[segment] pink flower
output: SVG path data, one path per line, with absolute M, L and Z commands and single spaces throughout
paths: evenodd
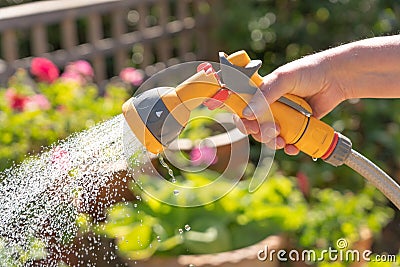
M 86 78 L 93 78 L 94 74 L 93 68 L 92 67 L 89 62 L 88 62 L 84 60 L 77 60 L 79 61 L 72 62 L 67 65 L 65 69 L 65 72 L 76 73 L 81 75 Z
M 51 105 L 49 101 L 44 95 L 40 94 L 37 94 L 30 97 L 29 96 L 28 102 L 25 107 L 27 108 L 25 109 L 35 110 L 39 109 L 42 110 L 46 110 L 50 109 Z
M 122 70 L 119 75 L 121 79 L 125 82 L 133 84 L 135 86 L 139 86 L 143 81 L 143 76 L 142 72 L 132 67 L 129 67 Z
M 55 81 L 59 76 L 59 70 L 55 64 L 49 60 L 45 58 L 43 58 L 37 57 L 39 58 L 34 58 L 31 63 L 31 73 L 35 76 L 41 81 L 51 83 Z
M 61 76 L 62 79 L 68 81 L 75 82 L 81 85 L 85 83 L 85 79 L 78 73 L 70 71 L 65 71 Z
M 308 196 L 310 192 L 310 186 L 308 177 L 304 173 L 299 171 L 296 175 L 297 180 L 299 188 L 302 192 L 304 196 Z
M 211 147 L 205 146 L 198 146 L 194 148 L 193 148 L 190 153 L 190 158 L 192 165 L 197 166 L 201 165 L 203 164 L 208 166 L 216 163 L 218 159 L 216 155 L 216 149 Z
M 12 109 L 18 111 L 22 111 L 24 110 L 27 103 L 28 103 L 29 99 L 27 96 L 20 95 L 12 88 L 8 88 L 10 89 L 7 89 L 5 94 L 5 98 L 9 105 Z

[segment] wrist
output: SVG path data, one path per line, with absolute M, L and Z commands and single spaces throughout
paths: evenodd
M 329 66 L 329 74 L 343 94 L 345 99 L 358 98 L 387 98 L 400 97 L 399 85 L 400 83 L 400 63 L 400 36 L 388 36 L 386 37 L 378 37 L 359 41 L 347 44 L 325 51 L 325 58 Z
M 324 51 L 325 55 L 323 56 L 324 60 L 324 66 L 327 79 L 337 90 L 338 95 L 341 99 L 340 98 L 340 102 L 348 99 L 357 98 L 357 93 L 351 85 L 352 77 L 356 71 L 354 68 L 357 66 L 351 66 L 354 59 L 354 55 L 357 56 L 357 54 L 353 51 L 357 49 L 353 42 L 348 44 L 344 45 Z

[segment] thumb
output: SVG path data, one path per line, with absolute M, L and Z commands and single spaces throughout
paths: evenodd
M 247 108 L 243 111 L 243 115 L 248 119 L 254 119 L 263 115 L 268 110 L 268 106 L 277 100 L 286 93 L 290 92 L 293 88 L 292 86 L 288 86 L 288 82 L 285 82 L 284 74 L 276 74 L 274 72 L 264 77 L 263 82 L 260 87 L 250 101 Z
M 321 119 L 323 117 L 335 108 L 337 104 L 336 102 L 332 101 L 332 98 L 328 98 L 320 95 L 321 94 L 317 94 L 307 99 L 307 101 L 311 107 L 313 112 L 313 116 L 317 118 L 317 119 Z
M 290 75 L 282 73 L 273 72 L 264 77 L 262 85 L 260 87 L 261 92 L 263 93 L 268 103 L 270 104 L 278 100 L 283 95 L 288 93 L 294 89 L 294 86 L 290 85 L 292 84 L 291 80 Z

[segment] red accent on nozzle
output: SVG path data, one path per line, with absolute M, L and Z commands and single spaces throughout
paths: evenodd
M 336 147 L 339 138 L 337 133 L 335 132 L 333 141 L 332 142 L 329 148 L 325 154 L 320 158 L 324 160 L 326 159 L 330 156 Z
M 203 103 L 208 109 L 213 110 L 223 105 L 223 102 L 229 97 L 230 93 L 228 89 L 222 89 L 217 92 L 217 93 L 213 95 L 213 97 Z

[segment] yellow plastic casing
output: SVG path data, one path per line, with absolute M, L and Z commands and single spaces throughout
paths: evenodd
M 122 108 L 125 119 L 129 126 L 132 131 L 136 136 L 142 143 L 146 148 L 150 152 L 156 154 L 164 150 L 163 146 L 153 135 L 148 129 L 142 120 L 135 108 L 132 104 L 132 98 L 123 104 Z
M 221 88 L 218 80 L 214 74 L 206 74 L 204 70 L 202 70 L 189 78 L 177 86 L 174 90 L 170 90 L 160 96 L 161 99 L 169 112 L 180 125 L 182 128 L 186 126 L 190 116 L 190 111 L 201 105 L 205 101 L 213 96 Z M 132 103 L 132 99 L 130 99 L 124 103 L 122 109 L 126 120 L 129 126 L 136 136 L 139 139 L 149 152 L 156 154 L 162 152 L 165 148 L 154 136 L 142 120 L 136 109 Z
M 204 70 L 202 70 L 197 73 L 186 80 L 177 86 L 175 91 L 182 103 L 186 106 L 188 110 L 192 110 L 199 106 L 218 92 L 221 88 L 220 84 L 218 80 L 214 74 L 206 74 Z
M 284 139 L 287 144 L 293 144 L 301 151 L 314 158 L 321 158 L 329 150 L 334 138 L 334 130 L 332 127 L 310 115 L 308 115 L 282 102 L 277 101 L 269 105 L 275 121 L 280 127 L 280 134 Z M 231 93 L 228 99 L 223 104 L 241 117 L 243 117 L 242 111 L 247 105 L 253 95 Z M 232 54 L 226 58 L 233 64 L 244 68 L 251 60 L 244 50 Z M 312 109 L 306 101 L 298 96 L 288 94 L 283 97 L 300 106 L 312 114 Z M 262 85 L 263 79 L 257 72 L 251 77 L 251 81 L 258 87 Z

